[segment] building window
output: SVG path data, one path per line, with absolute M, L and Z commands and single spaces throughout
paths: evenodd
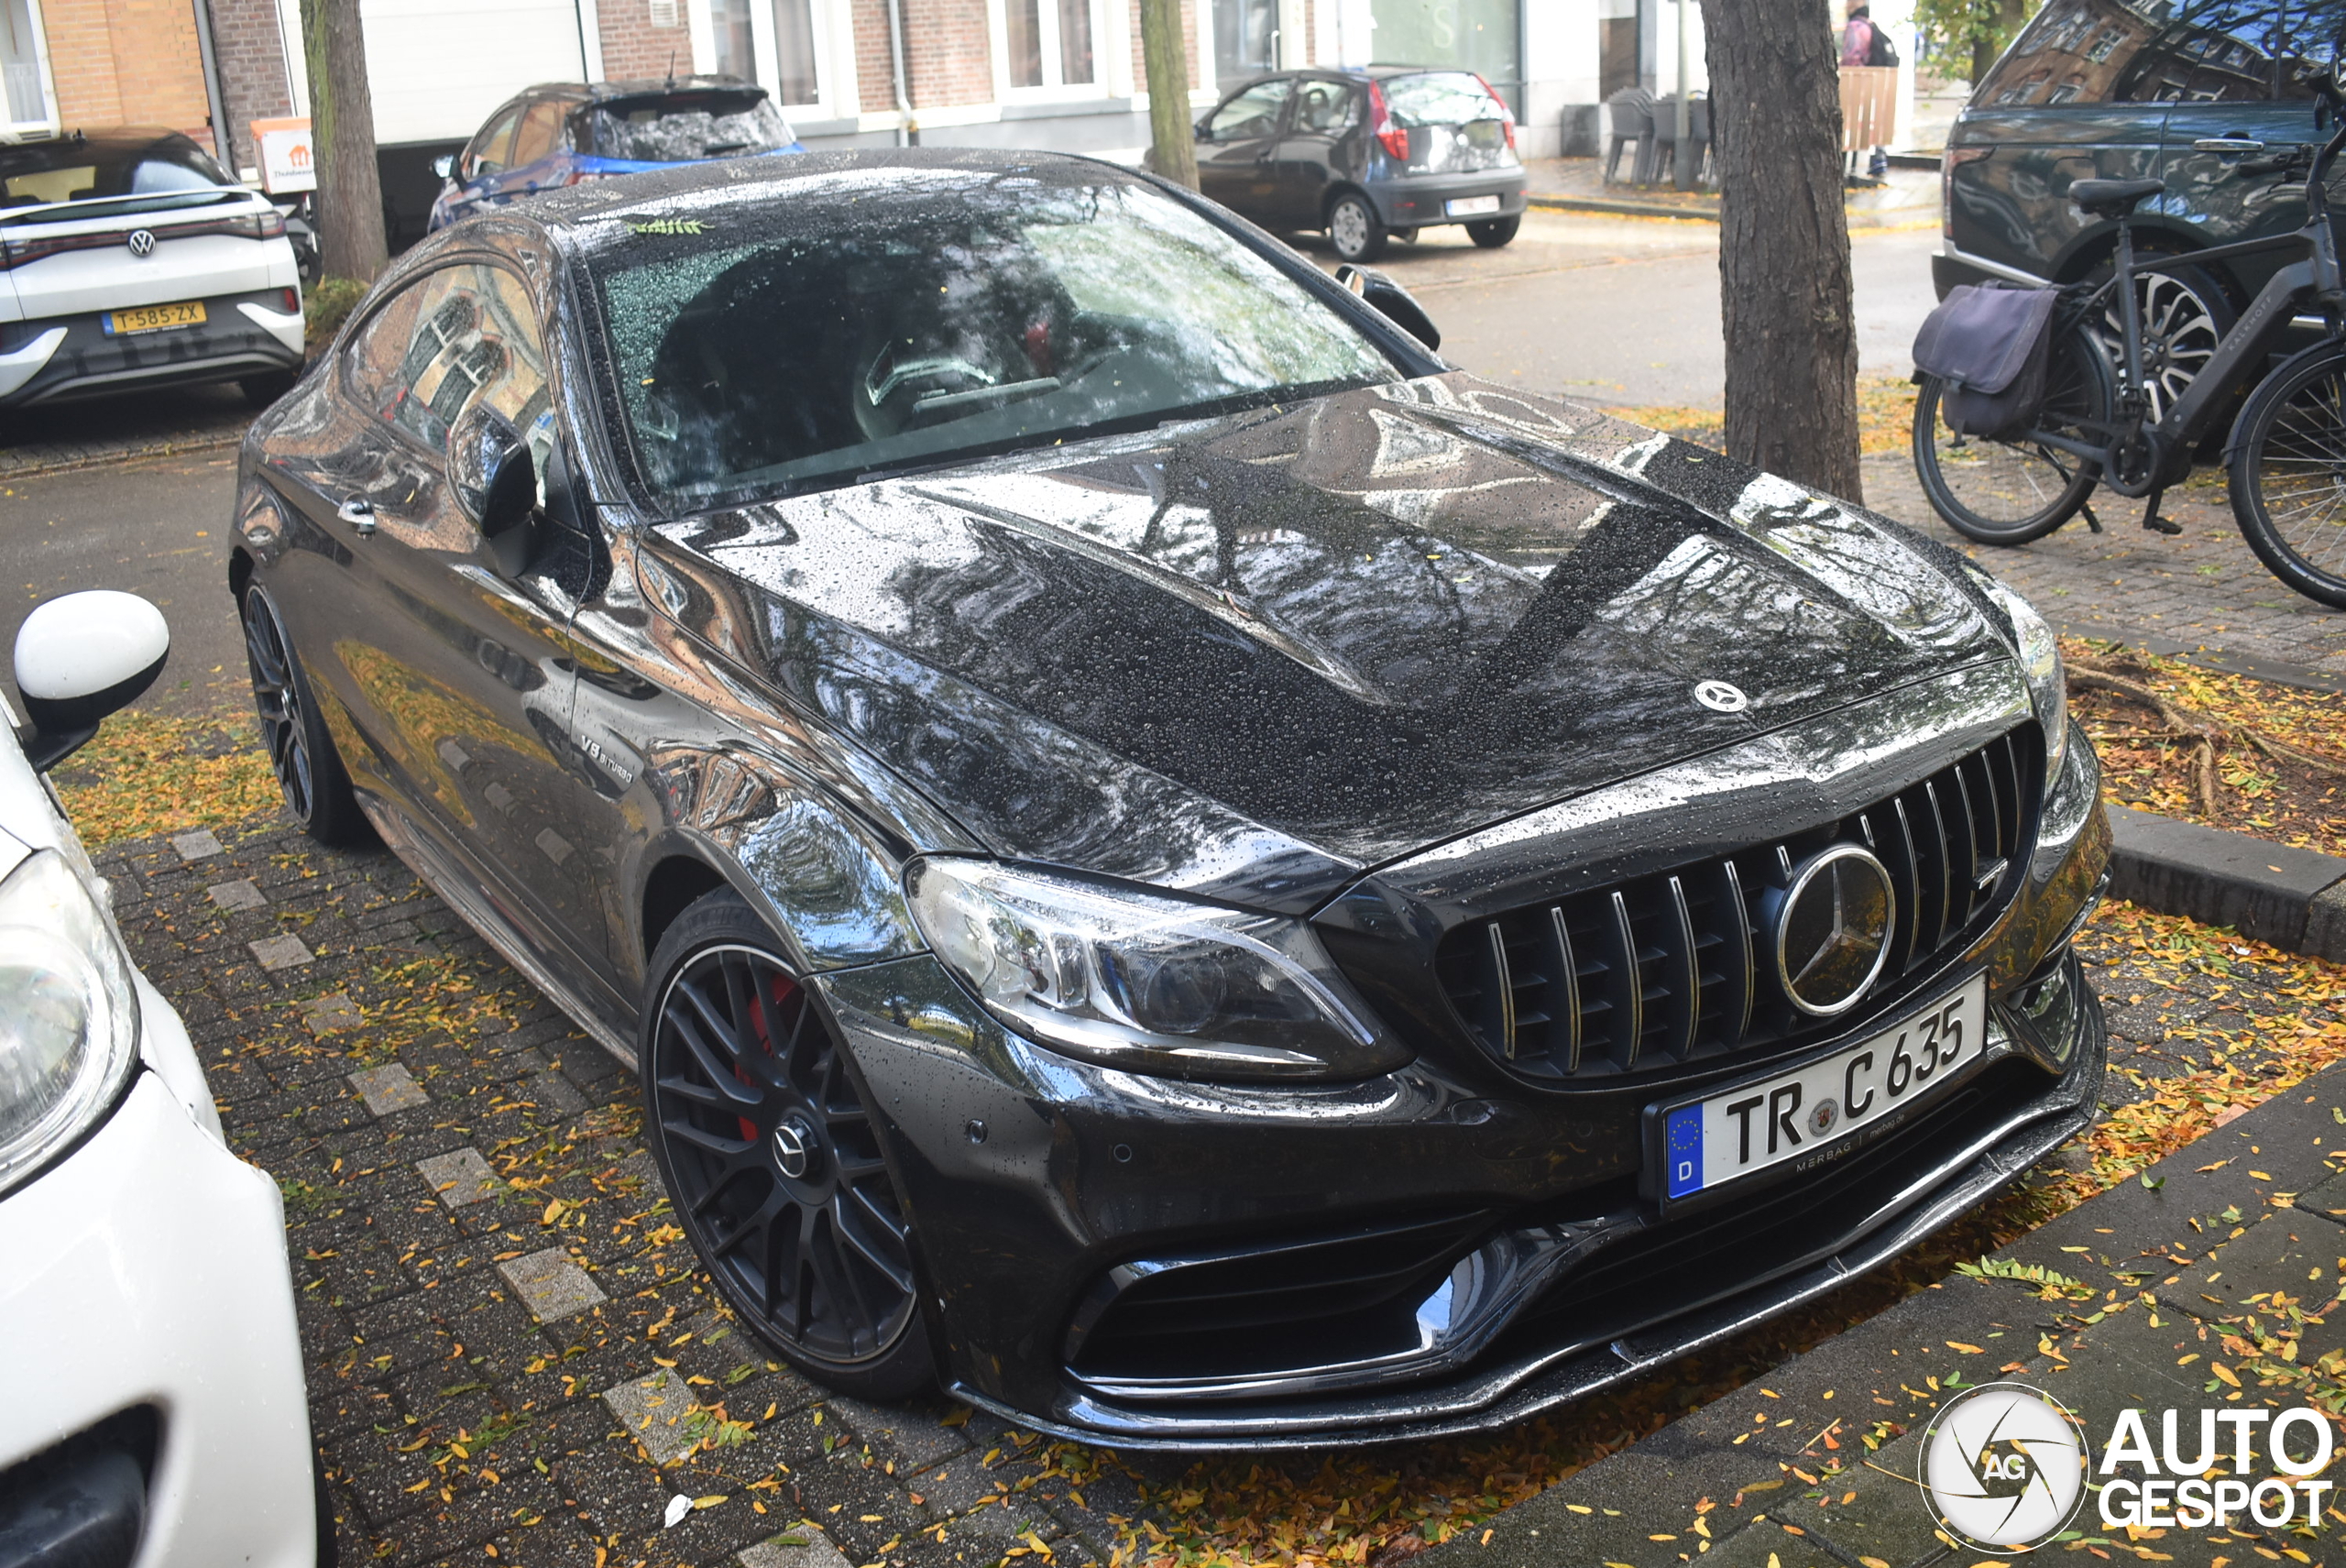
M 1226 87 L 1277 68 L 1277 0 L 1213 0 L 1213 37 L 1216 82 Z
M 747 82 L 757 81 L 754 41 L 750 8 L 751 0 L 710 0 L 710 14 L 715 51 L 715 72 Z
M 773 20 L 777 65 L 774 91 L 780 103 L 795 105 L 811 105 L 819 103 L 819 81 L 817 65 L 817 51 L 811 0 L 773 0 Z
M 0 6 L 0 78 L 4 78 L 8 123 L 13 126 L 48 128 L 53 124 L 42 79 L 42 38 L 31 0 L 5 0 Z
M 1091 0 L 1003 0 L 1007 72 L 1011 88 L 1021 89 L 1089 85 L 1095 82 Z

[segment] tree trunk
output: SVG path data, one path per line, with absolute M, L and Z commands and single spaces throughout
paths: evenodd
M 1141 21 L 1146 87 L 1151 98 L 1152 160 L 1155 172 L 1194 190 L 1198 188 L 1195 155 L 1195 133 L 1190 118 L 1185 44 L 1179 0 L 1140 0 Z
M 1852 501 L 1861 499 L 1855 380 L 1858 361 L 1850 255 L 1844 206 L 1838 76 L 1827 0 L 1702 0 L 1711 77 L 1716 153 L 1722 181 L 1721 287 L 1726 355 L 1726 438 L 1731 456 Z
M 317 199 L 323 275 L 370 282 L 386 268 L 388 258 L 366 57 L 357 0 L 301 0 L 301 16 L 310 94 L 313 148 L 319 177 Z

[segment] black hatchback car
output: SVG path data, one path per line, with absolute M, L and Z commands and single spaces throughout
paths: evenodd
M 2053 636 L 2023 603 L 1959 557 L 1873 516 L 1594 410 L 1476 381 L 1394 324 L 1421 315 L 1373 275 L 1340 281 L 1194 194 L 1103 162 L 918 148 L 673 170 L 480 216 L 411 250 L 241 450 L 231 575 L 269 744 L 291 806 L 322 839 L 378 833 L 593 1036 L 639 1069 L 648 1127 L 677 1218 L 740 1318 L 791 1362 L 839 1389 L 895 1396 L 931 1381 L 1029 1426 L 1137 1447 L 1284 1446 L 1467 1431 L 1523 1419 L 1837 1287 L 1991 1194 L 2090 1122 L 2104 1066 L 2101 1022 L 2068 940 L 2095 903 L 2109 850 L 2094 752 L 2068 721 Z
M 1478 247 L 1501 247 L 1516 237 L 1525 208 L 1526 178 L 1516 148 L 1516 121 L 1508 107 L 1477 74 L 1458 71 L 1376 65 L 1358 71 L 1300 71 L 1261 78 L 1238 89 L 1196 123 L 1200 185 L 1206 194 L 1273 232 L 1325 231 L 1342 260 L 1373 261 L 1391 236 L 1412 238 L 1420 228 L 1463 223 Z
M 2297 230 L 2305 222 L 2301 185 L 2286 178 L 2240 178 L 2233 166 L 2268 148 L 2320 141 L 2314 98 L 2299 81 L 2301 68 L 2330 62 L 2346 23 L 2346 0 L 2188 0 L 2177 5 L 2134 5 L 2117 0 L 2049 0 L 1979 84 L 1950 136 L 1944 161 L 1944 250 L 1934 261 L 1937 291 L 1991 277 L 2074 282 L 2106 268 L 2115 245 L 2115 224 L 2086 216 L 2066 197 L 2076 180 L 2159 178 L 2166 190 L 2135 210 L 2135 246 L 2176 254 Z M 2141 280 L 2154 413 L 2196 373 L 2239 311 L 2295 253 L 2279 249 Z

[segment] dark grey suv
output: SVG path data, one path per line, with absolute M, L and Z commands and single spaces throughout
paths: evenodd
M 1274 233 L 1325 229 L 1340 258 L 1356 262 L 1375 259 L 1391 236 L 1410 239 L 1422 227 L 1463 223 L 1478 247 L 1501 247 L 1516 236 L 1525 206 L 1526 179 L 1517 150 L 1514 114 L 1482 78 L 1469 71 L 1375 65 L 1361 71 L 1289 72 L 1256 80 L 1236 90 L 1198 122 L 1196 156 L 1201 191 Z
M 2161 178 L 2166 190 L 2137 209 L 2136 247 L 2180 253 L 2293 230 L 2304 223 L 2302 192 L 2289 181 L 2240 180 L 2233 166 L 2268 147 L 2318 140 L 2314 100 L 2297 80 L 2301 67 L 2330 62 L 2346 14 L 2346 0 L 2050 0 L 1981 82 L 1950 137 L 1943 169 L 1945 247 L 1934 266 L 1938 292 L 1987 277 L 2078 280 L 2107 266 L 2116 236 L 2113 223 L 2087 217 L 2067 198 L 2072 182 L 2088 178 Z M 2141 280 L 2156 402 L 2173 395 L 2204 360 L 2235 313 L 2292 253 L 2280 250 Z

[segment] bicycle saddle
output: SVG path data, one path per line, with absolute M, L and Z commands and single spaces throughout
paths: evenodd
M 2125 214 L 2143 200 L 2164 192 L 2164 181 L 2158 179 L 2115 180 L 2106 179 L 2089 179 L 2073 181 L 2067 192 L 2069 199 L 2083 211 L 2093 216 L 2114 219 Z

